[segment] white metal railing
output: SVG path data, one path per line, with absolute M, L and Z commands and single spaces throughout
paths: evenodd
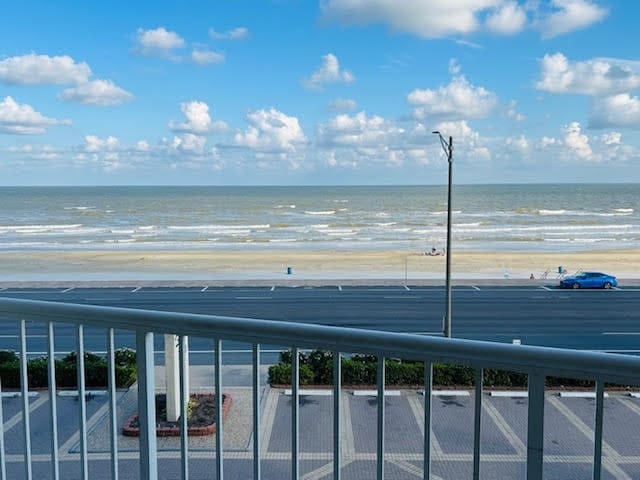
M 429 480 L 431 465 L 431 420 L 432 364 L 438 362 L 470 365 L 476 369 L 473 465 L 473 479 L 480 478 L 481 426 L 483 368 L 493 368 L 526 373 L 528 377 L 528 405 L 526 479 L 541 479 L 543 467 L 544 384 L 546 375 L 592 380 L 596 382 L 596 410 L 593 461 L 593 478 L 599 480 L 601 473 L 603 402 L 605 382 L 633 385 L 640 384 L 640 358 L 621 355 L 432 337 L 295 323 L 227 317 L 93 306 L 0 298 L 0 322 L 17 322 L 19 329 L 25 479 L 32 480 L 27 370 L 26 321 L 44 322 L 48 326 L 49 392 L 51 424 L 51 474 L 53 479 L 59 479 L 53 323 L 76 325 L 78 371 L 81 473 L 84 480 L 88 478 L 83 329 L 85 325 L 105 328 L 107 337 L 108 380 L 111 454 L 110 458 L 112 479 L 118 479 L 118 461 L 114 361 L 114 329 L 134 331 L 136 336 L 138 376 L 138 402 L 140 433 L 140 479 L 158 479 L 158 465 L 155 424 L 155 401 L 153 334 L 158 333 L 179 335 L 180 397 L 183 412 L 187 411 L 188 394 L 185 380 L 187 364 L 186 336 L 213 338 L 216 344 L 215 367 L 215 383 L 217 403 L 216 434 L 216 479 L 223 480 L 223 440 L 221 380 L 221 341 L 231 340 L 252 343 L 253 429 L 253 479 L 261 479 L 260 410 L 260 344 L 285 345 L 292 347 L 291 477 L 299 479 L 299 348 L 319 348 L 333 351 L 333 479 L 341 479 L 341 396 L 341 352 L 374 354 L 378 357 L 377 378 L 377 398 L 384 398 L 385 358 L 396 357 L 424 360 L 424 450 L 423 477 Z M 380 400 L 377 404 L 377 479 L 385 478 L 385 402 Z M 181 476 L 185 479 L 189 478 L 186 414 L 181 417 Z M 4 443 L 0 441 L 1 458 L 0 473 L 6 480 Z

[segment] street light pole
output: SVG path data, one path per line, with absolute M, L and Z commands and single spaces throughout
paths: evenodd
M 448 144 L 438 130 L 433 133 L 438 135 L 443 149 L 447 155 L 448 165 L 448 191 L 447 214 L 447 227 L 446 250 L 446 310 L 443 328 L 444 337 L 451 338 L 451 237 L 452 215 L 452 174 L 453 152 L 453 140 L 450 135 Z

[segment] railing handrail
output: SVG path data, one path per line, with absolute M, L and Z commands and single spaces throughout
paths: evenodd
M 640 384 L 640 357 L 596 352 L 436 337 L 371 330 L 269 320 L 136 309 L 6 298 L 0 298 L 0 322 L 9 318 L 72 324 L 160 333 L 234 340 L 241 342 L 328 349 L 333 351 L 367 353 L 391 357 L 469 365 L 480 368 L 493 368 L 526 373 L 595 380 L 634 385 Z

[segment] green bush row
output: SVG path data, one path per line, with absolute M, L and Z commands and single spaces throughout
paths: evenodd
M 300 353 L 299 384 L 304 385 L 330 385 L 333 381 L 333 352 L 315 350 L 313 351 Z M 341 358 L 341 385 L 376 385 L 377 358 L 371 355 L 355 355 Z M 419 386 L 424 384 L 424 361 L 385 359 L 385 385 Z M 467 366 L 438 363 L 433 363 L 433 384 L 439 386 L 451 386 L 470 387 L 475 384 L 475 368 Z M 483 369 L 483 386 L 492 387 L 527 387 L 527 374 L 492 369 Z M 285 351 L 280 354 L 280 363 L 268 367 L 269 383 L 287 385 L 291 383 L 291 351 Z M 575 387 L 593 387 L 592 382 L 582 380 L 552 377 L 546 377 L 546 385 L 550 387 L 570 386 Z
M 128 387 L 137 380 L 137 369 L 134 350 L 124 348 L 114 351 L 116 384 L 117 387 Z M 107 359 L 86 351 L 84 355 L 85 369 L 85 382 L 87 387 L 106 387 L 108 382 Z M 19 357 L 15 352 L 7 351 L 0 351 L 0 375 L 3 389 L 20 388 L 20 372 Z M 75 352 L 71 352 L 63 358 L 55 361 L 56 384 L 58 388 L 77 388 L 77 357 Z M 28 360 L 27 365 L 28 382 L 30 388 L 46 388 L 48 384 L 48 357 L 39 357 Z

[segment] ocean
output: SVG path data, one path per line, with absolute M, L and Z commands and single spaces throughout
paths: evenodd
M 123 187 L 0 187 L 0 250 L 87 249 L 205 249 L 212 250 L 275 249 L 406 250 L 419 251 L 444 248 L 446 240 L 447 186 L 245 187 L 193 186 Z M 529 185 L 466 185 L 453 187 L 453 217 L 452 248 L 466 250 L 575 251 L 593 249 L 640 249 L 640 184 L 533 184 Z

